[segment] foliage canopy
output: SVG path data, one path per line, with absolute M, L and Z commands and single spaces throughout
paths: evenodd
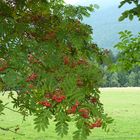
M 13 107 L 18 109 L 18 111 L 25 117 L 29 115 L 34 115 L 35 117 L 34 121 L 35 127 L 38 131 L 47 129 L 51 118 L 56 122 L 56 133 L 61 136 L 68 134 L 68 122 L 74 120 L 77 130 L 72 138 L 80 140 L 85 140 L 93 128 L 97 127 L 101 127 L 107 131 L 107 124 L 112 122 L 112 119 L 105 114 L 102 103 L 100 101 L 98 88 L 102 82 L 103 72 L 101 65 L 107 62 L 108 51 L 100 49 L 92 41 L 92 28 L 82 22 L 84 16 L 89 16 L 94 9 L 93 5 L 87 6 L 78 6 L 66 5 L 63 0 L 1 0 L 0 3 L 0 77 L 1 91 L 11 91 L 8 96 L 12 99 Z M 5 106 L 0 101 L 0 111 L 2 111 Z M 16 90 L 16 94 L 12 92 Z
M 119 50 L 119 54 L 120 54 L 118 61 L 117 68 L 119 65 L 119 68 L 127 70 L 140 65 L 140 33 L 138 33 L 135 37 L 131 31 L 123 31 L 121 32 L 120 33 L 120 40 L 122 40 L 118 43 L 117 43 L 115 47 Z M 132 21 L 135 15 L 140 21 L 140 1 L 138 0 L 123 0 L 120 4 L 120 8 L 127 3 L 130 4 L 134 4 L 135 6 L 133 8 L 122 13 L 121 17 L 118 19 L 121 21 L 127 18 L 131 19 Z

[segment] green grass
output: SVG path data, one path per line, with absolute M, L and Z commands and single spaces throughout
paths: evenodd
M 105 110 L 108 114 L 114 118 L 114 123 L 110 125 L 110 132 L 106 133 L 100 129 L 97 129 L 93 130 L 93 132 L 89 138 L 88 136 L 88 140 L 140 140 L 140 88 L 108 88 L 104 89 L 101 89 L 102 94 L 101 95 L 101 99 L 104 104 Z M 20 126 L 19 133 L 25 134 L 26 135 L 22 136 L 15 134 L 11 132 L 5 131 L 0 130 L 0 140 L 72 140 L 72 133 L 75 129 L 74 125 L 70 125 L 69 135 L 62 138 L 58 137 L 55 132 L 54 129 L 55 128 L 53 122 L 50 126 L 49 129 L 44 132 L 37 133 L 34 129 L 32 117 L 29 117 L 26 121 L 22 123 L 22 117 L 18 114 L 8 110 L 5 110 L 6 115 L 4 116 L 0 116 L 0 126 L 2 127 L 6 127 L 19 125 Z M 5 96 L 0 96 L 3 100 L 8 101 L 7 97 Z

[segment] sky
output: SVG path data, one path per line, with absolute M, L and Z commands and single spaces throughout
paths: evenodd
M 69 4 L 80 5 L 86 5 L 93 4 L 97 4 L 101 7 L 99 8 L 106 8 L 110 7 L 114 5 L 118 5 L 121 0 L 65 0 L 65 2 Z

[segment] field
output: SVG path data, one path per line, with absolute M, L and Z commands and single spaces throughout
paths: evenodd
M 101 99 L 104 104 L 105 110 L 108 114 L 114 118 L 114 122 L 109 126 L 110 128 L 110 132 L 106 133 L 100 129 L 95 129 L 90 137 L 88 137 L 88 140 L 140 140 L 140 88 L 103 88 L 105 89 L 101 89 Z M 28 118 L 25 122 L 22 122 L 22 117 L 18 114 L 8 110 L 5 110 L 6 115 L 4 116 L 0 115 L 0 127 L 13 127 L 19 125 L 20 129 L 19 128 L 18 133 L 20 133 L 24 134 L 23 136 L 15 134 L 11 132 L 0 130 L 0 140 L 72 140 L 72 133 L 75 129 L 76 128 L 72 125 L 70 126 L 69 135 L 63 138 L 58 137 L 55 133 L 54 128 L 54 124 L 52 123 L 48 130 L 45 132 L 39 132 L 41 133 L 36 132 L 33 128 L 33 124 L 32 117 Z M 9 102 L 6 96 L 0 96 L 5 102 Z M 11 104 L 8 105 L 11 106 Z

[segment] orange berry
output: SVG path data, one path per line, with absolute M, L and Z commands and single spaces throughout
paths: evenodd
M 64 65 L 68 65 L 70 62 L 69 58 L 70 57 L 66 56 L 64 58 L 63 57 Z
M 91 129 L 96 128 L 97 126 L 97 128 L 102 126 L 102 122 L 101 119 L 97 119 L 99 120 L 95 120 L 97 121 L 89 126 L 90 128 Z
M 38 103 L 40 104 L 47 107 L 51 107 L 51 104 L 47 101 L 42 101 Z
M 38 76 L 36 76 L 38 75 L 34 73 L 32 74 L 31 75 L 27 77 L 26 82 L 28 82 L 36 80 Z

